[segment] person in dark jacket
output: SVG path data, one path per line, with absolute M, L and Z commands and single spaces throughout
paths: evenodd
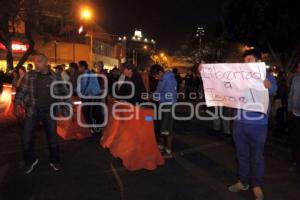
M 132 83 L 134 87 L 132 89 L 132 86 L 123 82 L 123 83 L 119 81 L 119 84 L 117 92 L 118 96 L 122 96 L 124 97 L 119 100 L 124 100 L 132 104 L 139 104 L 145 102 L 142 98 L 143 93 L 145 93 L 146 89 L 142 78 L 140 74 L 135 68 L 135 66 L 129 64 L 125 64 L 123 67 L 123 77 L 125 78 L 123 81 Z M 124 98 L 128 97 L 131 96 L 130 98 Z
M 15 106 L 15 115 L 22 115 L 22 106 L 26 113 L 22 137 L 25 165 L 25 174 L 31 173 L 39 162 L 34 149 L 34 138 L 36 125 L 42 122 L 46 132 L 50 154 L 49 158 L 50 166 L 54 171 L 59 171 L 61 167 L 60 166 L 59 145 L 57 137 L 57 123 L 52 114 L 57 112 L 53 112 L 53 110 L 58 111 L 59 105 L 53 107 L 54 103 L 58 103 L 62 101 L 70 102 L 66 97 L 69 92 L 67 88 L 64 84 L 56 84 L 53 87 L 53 94 L 51 91 L 51 85 L 58 81 L 61 81 L 61 78 L 51 71 L 48 66 L 48 60 L 46 56 L 42 54 L 37 54 L 34 59 L 35 65 L 37 70 L 26 74 L 23 79 L 19 89 L 18 88 L 14 102 Z M 62 97 L 59 100 L 58 97 Z

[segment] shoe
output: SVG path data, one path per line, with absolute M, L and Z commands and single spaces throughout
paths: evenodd
M 169 149 L 165 149 L 165 151 L 164 158 L 167 159 L 173 158 L 173 154 L 171 150 Z
M 237 182 L 237 183 L 233 185 L 228 188 L 229 191 L 235 193 L 241 191 L 246 191 L 248 190 L 250 186 L 249 185 L 245 185 L 240 181 Z
M 37 158 L 32 164 L 28 165 L 25 166 L 25 170 L 24 175 L 27 175 L 31 173 L 34 169 L 38 163 L 39 161 Z
M 261 187 L 254 187 L 253 190 L 254 195 L 255 199 L 256 200 L 264 200 L 264 195 Z
M 162 145 L 158 145 L 158 150 L 159 148 L 160 152 L 164 152 L 165 147 Z
M 51 163 L 49 164 L 50 166 L 53 170 L 54 171 L 56 172 L 61 170 L 61 165 L 58 163 Z
M 160 135 L 165 136 L 169 136 L 170 134 L 170 132 L 166 131 L 160 133 L 162 134 Z

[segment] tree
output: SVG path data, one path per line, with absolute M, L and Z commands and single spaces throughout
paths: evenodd
M 63 19 L 70 17 L 68 13 L 72 13 L 71 6 L 74 0 L 67 0 L 63 1 L 55 0 L 50 1 L 44 0 L 10 0 L 8 1 L 1 1 L 0 6 L 0 42 L 5 46 L 6 50 L 7 70 L 10 70 L 14 68 L 13 62 L 14 60 L 12 48 L 12 43 L 13 39 L 20 36 L 18 28 L 23 26 L 23 34 L 28 44 L 28 48 L 24 53 L 16 66 L 19 67 L 23 65 L 32 53 L 34 53 L 35 42 L 33 37 L 36 34 L 42 35 L 48 32 L 48 33 L 52 35 L 57 33 L 58 31 L 50 25 L 48 29 L 43 28 L 46 23 L 50 22 L 49 17 L 56 20 L 53 21 L 63 21 Z M 48 16 L 48 19 L 44 18 Z
M 223 19 L 226 36 L 230 41 L 243 43 L 252 46 L 260 48 L 263 51 L 268 51 L 271 55 L 275 64 L 277 64 L 282 70 L 289 71 L 294 67 L 300 56 L 300 25 L 298 20 L 300 19 L 300 10 L 297 1 L 287 0 L 228 0 L 224 5 Z
M 25 53 L 22 56 L 17 65 L 17 67 L 22 65 L 34 51 L 34 41 L 32 37 L 32 31 L 35 25 L 38 18 L 38 9 L 37 11 L 38 0 L 12 0 L 8 1 L 2 1 L 0 5 L 0 22 L 1 20 L 0 28 L 0 42 L 5 46 L 6 50 L 6 57 L 8 70 L 13 69 L 13 60 L 12 41 L 14 37 L 18 34 L 17 30 L 20 26 L 24 25 L 24 35 L 27 41 L 29 46 Z

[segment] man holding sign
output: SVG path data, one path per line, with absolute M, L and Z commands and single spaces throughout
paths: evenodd
M 262 191 L 264 168 L 264 147 L 267 135 L 268 124 L 269 92 L 273 90 L 275 85 L 268 80 L 266 72 L 266 65 L 263 63 L 259 63 L 261 56 L 257 50 L 249 50 L 244 53 L 244 64 L 203 64 L 200 68 L 201 74 L 204 84 L 206 103 L 208 107 L 217 106 L 224 106 L 238 109 L 234 126 L 233 135 L 236 148 L 239 166 L 239 181 L 235 184 L 229 187 L 230 192 L 238 192 L 244 190 L 248 190 L 251 183 L 256 200 L 263 200 L 264 196 Z

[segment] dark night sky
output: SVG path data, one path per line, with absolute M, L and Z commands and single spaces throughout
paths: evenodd
M 132 34 L 135 28 L 142 29 L 148 36 L 158 41 L 158 47 L 167 50 L 172 51 L 179 48 L 181 44 L 183 44 L 187 35 L 192 33 L 196 28 L 198 26 L 204 26 L 208 32 L 220 26 L 220 19 L 222 7 L 222 0 L 153 0 L 149 1 L 145 0 L 94 0 L 98 3 L 95 5 L 100 24 L 109 32 L 116 34 L 125 35 Z

